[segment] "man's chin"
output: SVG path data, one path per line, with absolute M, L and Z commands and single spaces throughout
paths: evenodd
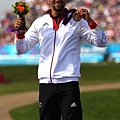
M 58 7 L 53 9 L 57 12 L 60 12 L 64 9 L 62 8 L 58 8 Z

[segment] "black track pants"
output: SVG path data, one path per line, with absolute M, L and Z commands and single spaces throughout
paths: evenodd
M 70 82 L 66 83 L 62 83 L 56 84 L 49 83 L 51 84 L 40 84 L 39 91 L 39 98 L 40 120 L 61 120 L 61 114 L 63 120 L 82 120 L 82 109 L 80 99 L 80 93 L 79 89 L 78 82 Z

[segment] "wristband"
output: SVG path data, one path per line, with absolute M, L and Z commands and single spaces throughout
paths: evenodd
M 25 38 L 25 32 L 21 33 L 23 34 L 16 34 L 16 38 L 18 39 L 22 39 Z
M 91 30 L 92 29 L 93 29 L 97 27 L 97 25 L 93 20 L 93 23 L 92 24 L 88 24 Z

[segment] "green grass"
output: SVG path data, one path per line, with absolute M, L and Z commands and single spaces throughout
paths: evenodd
M 0 85 L 0 95 L 5 94 L 20 92 L 31 91 L 38 90 L 38 86 L 37 71 L 37 66 L 0 66 L 0 72 L 1 70 L 6 80 L 10 81 L 9 83 L 1 84 Z
M 14 120 L 39 120 L 38 117 L 39 119 L 39 114 L 38 105 L 39 104 L 35 103 L 31 105 L 18 108 L 11 111 L 10 112 L 11 115 Z
M 0 84 L 0 95 L 5 94 L 13 93 L 18 92 L 22 92 L 29 91 L 38 90 L 38 86 L 37 71 L 37 66 L 0 66 L 0 72 L 1 70 L 6 79 L 10 81 L 10 83 L 6 84 Z M 110 63 L 100 63 L 98 64 L 82 64 L 81 67 L 81 72 L 82 76 L 79 81 L 81 85 L 96 84 L 100 84 L 116 82 L 120 82 L 120 64 Z
M 119 120 L 120 118 L 120 113 L 119 115 L 120 109 L 120 89 L 118 90 L 114 90 L 94 92 L 83 93 L 82 92 L 81 97 L 83 108 L 84 116 L 84 120 Z
M 120 118 L 120 113 L 119 115 L 120 109 L 120 89 L 118 90 L 101 91 L 94 92 L 82 93 L 81 94 L 81 99 L 83 110 L 83 120 L 119 120 Z M 39 104 L 35 103 L 31 105 L 18 108 L 11 111 L 10 112 L 11 116 L 15 119 L 13 120 L 39 120 L 38 105 Z
M 81 73 L 82 75 L 80 79 L 81 85 L 96 84 L 112 83 L 113 82 L 120 82 L 120 64 L 110 63 L 100 63 L 98 64 L 82 64 L 81 67 Z
M 81 99 L 83 108 L 84 116 L 84 120 L 119 120 L 120 118 L 119 110 L 120 106 L 120 90 L 111 90 L 109 91 L 103 91 L 95 92 L 81 93 Z M 0 84 L 0 95 L 13 93 L 18 92 L 37 91 L 38 89 L 37 69 L 37 66 L 0 66 L 0 72 L 1 70 L 6 79 L 10 81 L 10 83 L 6 84 Z M 110 63 L 100 63 L 98 64 L 82 64 L 81 67 L 81 72 L 82 76 L 79 80 L 81 85 L 98 84 L 111 83 L 116 82 L 120 82 L 120 64 Z M 38 120 L 38 105 L 39 104 L 35 103 L 31 105 L 18 108 L 10 112 L 14 120 Z

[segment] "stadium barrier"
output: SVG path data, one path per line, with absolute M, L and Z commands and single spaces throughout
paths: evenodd
M 116 63 L 120 62 L 120 44 L 118 43 L 114 43 L 108 44 L 108 46 L 104 48 L 100 48 L 86 43 L 82 43 L 84 44 L 81 44 L 81 53 L 80 55 L 82 64 L 83 63 L 94 63 L 103 62 L 107 60 L 112 61 L 114 61 Z M 30 50 L 25 54 L 21 55 L 17 54 L 17 52 L 14 44 L 8 44 L 0 46 L 0 66 L 7 65 L 37 65 L 38 63 L 40 54 L 39 53 L 39 45 L 37 44 L 34 48 Z

